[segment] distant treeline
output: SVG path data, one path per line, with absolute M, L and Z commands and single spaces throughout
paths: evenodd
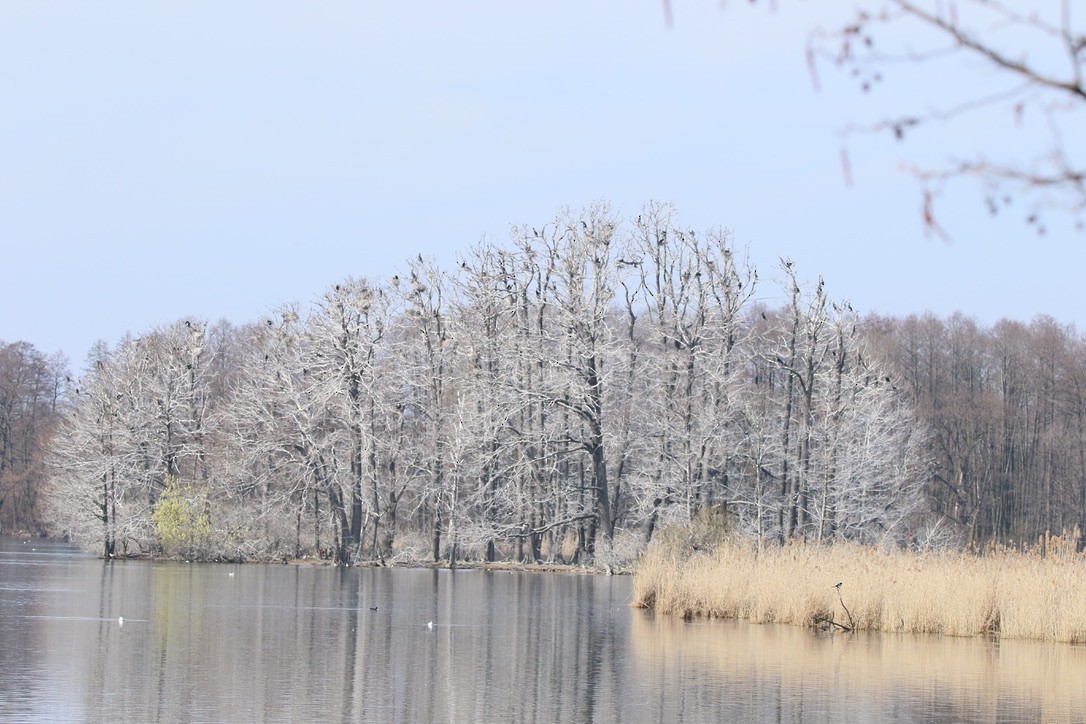
M 308 307 L 287 304 L 257 323 L 243 326 L 186 319 L 92 351 L 86 370 L 63 398 L 36 510 L 49 528 L 109 555 L 148 553 L 204 557 L 327 556 L 339 562 L 403 558 L 606 561 L 635 552 L 662 525 L 705 516 L 767 541 L 838 540 L 932 546 L 1040 533 L 1082 522 L 1085 473 L 1078 335 L 1045 320 L 982 331 L 966 319 L 861 319 L 846 304 L 833 301 L 820 281 L 808 287 L 787 259 L 777 271 L 787 303 L 776 309 L 759 303 L 758 275 L 724 229 L 699 233 L 682 227 L 670 206 L 650 205 L 626 222 L 599 204 L 584 211 L 564 211 L 544 226 L 516 228 L 508 244 L 480 243 L 448 270 L 420 257 L 409 262 L 403 276 L 380 281 L 346 277 Z
M 926 490 L 933 512 L 953 523 L 967 543 L 978 546 L 991 542 L 1009 544 L 1034 543 L 1045 534 L 1086 530 L 1086 339 L 1072 325 L 1062 325 L 1046 315 L 1027 323 L 1004 320 L 987 329 L 959 313 L 943 321 L 929 314 L 899 319 L 872 316 L 864 321 L 865 338 L 892 367 L 896 383 L 932 435 L 926 456 L 935 463 Z
M 67 361 L 60 355 L 48 357 L 26 342 L 6 343 L 0 340 L 0 533 L 31 532 L 41 527 L 40 492 L 45 474 L 43 467 L 44 450 L 57 417 L 58 407 L 61 403 L 67 372 Z

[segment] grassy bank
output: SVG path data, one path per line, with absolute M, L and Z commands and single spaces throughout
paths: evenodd
M 898 550 L 888 552 L 852 545 L 768 547 L 760 553 L 749 543 L 726 542 L 711 553 L 685 556 L 666 546 L 653 547 L 645 554 L 636 571 L 633 605 L 676 616 L 699 616 L 855 630 L 943 634 L 957 636 L 989 635 L 1068 642 L 1086 642 L 1086 559 L 1058 539 L 1049 539 L 1043 553 L 993 550 L 982 556 L 948 552 L 921 554 Z

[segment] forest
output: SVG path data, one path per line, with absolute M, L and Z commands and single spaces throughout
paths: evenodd
M 507 244 L 480 242 L 446 270 L 419 256 L 389 280 L 345 277 L 308 305 L 284 304 L 253 324 L 184 319 L 93 349 L 78 378 L 24 344 L 0 345 L 0 526 L 64 536 L 105 556 L 157 555 L 230 560 L 320 557 L 340 563 L 496 560 L 610 564 L 631 560 L 663 526 L 707 521 L 763 543 L 846 541 L 921 549 L 1027 543 L 1046 533 L 1086 528 L 1086 340 L 1048 317 L 984 327 L 965 316 L 863 317 L 784 258 L 764 282 L 725 228 L 695 233 L 665 204 L 647 204 L 635 218 L 623 219 L 601 202 L 583 210 L 562 210 L 547 224 L 514 228 Z

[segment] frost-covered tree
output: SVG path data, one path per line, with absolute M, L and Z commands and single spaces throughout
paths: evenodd
M 50 453 L 52 526 L 80 541 L 99 540 L 106 556 L 131 549 L 149 550 L 153 544 L 151 514 L 169 478 L 183 479 L 188 484 L 207 487 L 208 482 L 210 379 L 209 358 L 202 321 L 185 320 L 124 340 L 112 351 L 100 344 L 92 351 L 85 374 L 77 382 Z
M 795 268 L 783 265 L 787 303 L 779 309 L 753 305 L 757 276 L 724 230 L 696 232 L 681 225 L 673 207 L 652 203 L 627 222 L 601 203 L 581 211 L 564 210 L 542 226 L 515 228 L 510 244 L 479 243 L 449 271 L 419 257 L 385 285 L 349 276 L 308 305 L 284 305 L 259 323 L 237 328 L 183 321 L 96 351 L 64 417 L 51 453 L 53 519 L 72 536 L 109 554 L 165 548 L 222 556 L 325 556 L 343 564 L 403 555 L 456 562 L 465 558 L 577 561 L 616 554 L 615 542 L 647 541 L 660 524 L 726 516 L 762 540 L 898 540 L 906 537 L 926 473 L 921 451 L 927 438 L 911 407 L 917 397 L 894 391 L 893 376 L 868 348 L 854 314 L 830 298 L 822 284 L 807 292 Z
M 725 229 L 701 234 L 678 226 L 676 210 L 667 205 L 646 205 L 637 220 L 629 259 L 623 264 L 637 269 L 643 301 L 643 373 L 650 386 L 642 390 L 644 423 L 640 428 L 644 460 L 641 491 L 642 505 L 649 505 L 647 533 L 654 527 L 658 516 L 675 517 L 670 506 L 680 506 L 679 518 L 688 520 L 698 508 L 719 502 L 728 484 L 729 450 L 734 433 L 734 416 L 741 385 L 742 360 L 747 351 L 744 327 L 745 310 L 755 290 L 756 273 L 742 258 Z M 629 304 L 630 316 L 637 307 Z
M 385 289 L 364 280 L 349 277 L 328 290 L 318 302 L 308 324 L 311 343 L 309 372 L 332 406 L 331 416 L 346 438 L 349 478 L 343 496 L 351 502 L 348 542 L 356 556 L 360 553 L 364 528 L 372 528 L 372 540 L 376 541 L 385 500 L 382 495 L 379 456 L 380 441 L 386 434 L 385 401 L 379 381 L 379 370 L 387 345 L 386 334 L 389 328 L 390 298 Z
M 768 341 L 762 360 L 754 363 L 741 425 L 744 433 L 741 449 L 746 461 L 735 478 L 733 506 L 742 525 L 760 538 L 822 540 L 842 539 L 884 543 L 905 541 L 923 508 L 922 489 L 930 473 L 927 433 L 904 394 L 897 389 L 889 370 L 867 351 L 856 316 L 848 307 L 829 300 L 821 281 L 812 294 L 804 293 L 790 265 L 785 263 L 786 281 L 792 292 L 790 305 L 767 320 L 761 333 Z

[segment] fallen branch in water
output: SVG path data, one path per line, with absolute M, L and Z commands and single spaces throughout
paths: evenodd
M 832 626 L 844 631 L 851 632 L 855 631 L 855 623 L 849 610 L 844 603 L 841 593 L 841 588 L 844 582 L 838 582 L 834 587 L 837 591 L 840 603 L 845 612 L 849 622 L 848 625 L 835 621 L 832 612 L 829 618 L 822 616 L 816 616 L 812 619 L 814 624 L 825 630 Z
M 830 618 L 818 617 L 814 618 L 814 623 L 824 629 L 828 629 L 831 625 L 843 631 L 852 632 L 853 628 L 844 624 L 836 622 L 831 616 Z

